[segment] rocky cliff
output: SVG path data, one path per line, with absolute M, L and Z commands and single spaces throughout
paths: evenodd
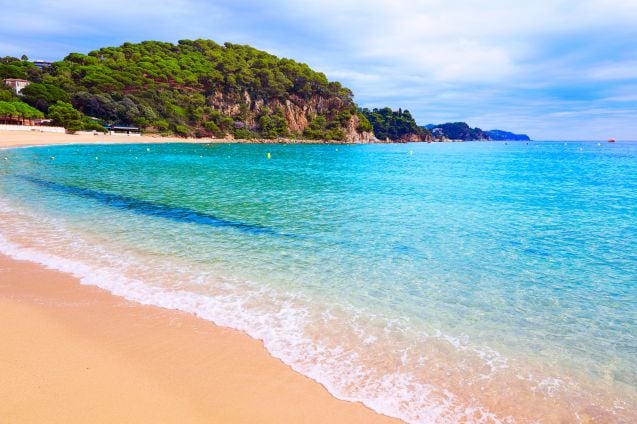
M 341 114 L 346 117 L 343 122 L 339 122 L 342 132 L 341 136 L 335 137 L 338 141 L 370 143 L 374 138 L 373 132 L 360 130 L 361 120 L 357 114 L 352 114 L 348 116 L 347 111 L 350 106 L 342 99 L 338 97 L 325 97 L 314 95 L 306 100 L 296 95 L 284 100 L 278 99 L 264 100 L 263 98 L 255 99 L 245 90 L 238 100 L 234 95 L 228 96 L 221 92 L 217 92 L 208 97 L 207 104 L 224 115 L 230 117 L 234 117 L 233 125 L 257 133 L 260 129 L 260 119 L 266 114 L 276 114 L 283 116 L 289 137 L 302 138 L 310 127 L 310 123 L 318 117 L 326 117 L 326 122 L 333 122 Z

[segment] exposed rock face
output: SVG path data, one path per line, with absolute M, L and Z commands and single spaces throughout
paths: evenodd
M 272 111 L 281 110 L 285 119 L 290 133 L 302 134 L 309 125 L 312 117 L 319 115 L 328 116 L 344 109 L 345 105 L 341 99 L 334 97 L 328 98 L 315 95 L 306 100 L 295 95 L 284 101 L 277 99 L 266 101 L 262 99 L 253 99 L 248 92 L 244 92 L 240 97 L 224 95 L 224 93 L 217 92 L 207 98 L 207 104 L 218 110 L 224 115 L 238 117 L 245 127 L 252 129 L 256 128 L 258 118 L 266 108 Z M 356 114 L 352 114 L 344 127 L 345 137 L 343 141 L 352 142 L 369 143 L 375 139 L 373 132 L 361 132 L 357 130 L 360 120 Z
M 301 133 L 308 127 L 309 123 L 307 111 L 295 104 L 290 100 L 286 100 L 284 107 L 284 115 L 288 125 L 289 130 L 295 132 Z
M 404 142 L 414 142 L 427 141 L 426 136 L 424 137 L 421 135 L 413 133 L 408 133 L 410 134 L 406 134 L 399 140 L 397 141 Z
M 375 140 L 373 132 L 359 132 L 357 129 L 360 123 L 359 117 L 355 114 L 350 117 L 346 129 L 346 134 L 345 141 L 349 142 L 370 143 Z

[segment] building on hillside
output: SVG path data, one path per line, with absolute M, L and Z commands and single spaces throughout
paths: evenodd
M 8 78 L 3 80 L 4 84 L 10 87 L 11 88 L 18 94 L 27 86 L 31 83 L 28 80 L 12 78 Z
M 47 68 L 51 66 L 52 64 L 52 62 L 43 60 L 35 60 L 34 59 L 33 64 L 40 69 Z

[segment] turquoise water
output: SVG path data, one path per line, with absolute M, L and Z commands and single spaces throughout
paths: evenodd
M 362 401 L 378 411 L 412 422 L 586 422 L 635 422 L 637 414 L 637 143 L 533 143 L 452 143 L 392 145 L 101 145 L 27 148 L 1 151 L 0 167 L 0 251 L 74 273 L 88 282 L 141 302 L 190 311 L 219 324 L 234 327 L 263 340 L 270 353 L 323 384 L 339 398 Z

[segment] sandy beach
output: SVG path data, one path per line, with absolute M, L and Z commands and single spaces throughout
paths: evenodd
M 295 372 L 291 368 L 269 355 L 261 343 L 237 331 L 220 327 L 186 313 L 133 303 L 95 287 L 83 285 L 74 277 L 30 262 L 17 261 L 0 254 L 0 418 L 3 423 L 143 422 L 268 423 L 366 423 L 399 422 L 374 412 L 362 405 L 336 399 L 320 384 Z M 56 134 L 0 132 L 0 147 L 84 142 L 88 137 Z M 164 142 L 185 140 L 147 137 L 120 137 L 94 136 L 95 142 Z
M 0 130 L 0 148 L 33 146 L 40 145 L 87 144 L 108 144 L 149 143 L 216 143 L 229 142 L 232 140 L 218 139 L 191 139 L 175 137 L 167 137 L 147 135 L 136 136 L 114 135 L 107 135 L 97 134 L 93 135 L 81 134 L 65 134 L 34 131 L 12 131 Z
M 32 131 L 12 131 L 0 130 L 0 148 L 23 147 L 42 145 L 95 144 L 120 144 L 143 143 L 191 143 L 195 144 L 218 143 L 276 144 L 361 144 L 355 142 L 297 139 L 248 139 L 202 138 L 188 138 L 153 135 L 128 136 L 122 135 L 82 134 L 67 134 Z M 384 143 L 382 140 L 373 142 Z

